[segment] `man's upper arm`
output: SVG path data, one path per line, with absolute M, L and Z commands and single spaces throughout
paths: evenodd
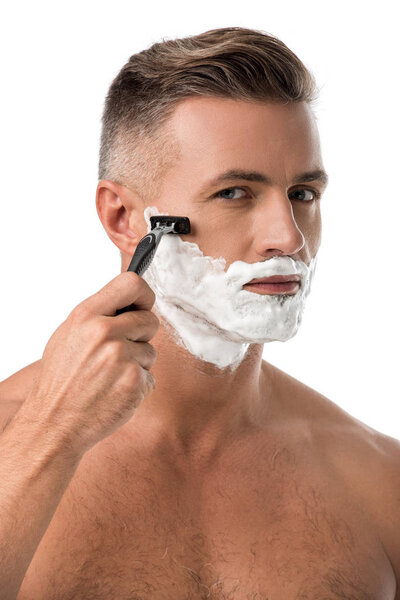
M 6 400 L 10 402 L 23 402 L 28 395 L 39 373 L 41 365 L 41 359 L 38 360 L 21 369 L 0 382 L 0 400 Z
M 23 403 L 28 395 L 39 373 L 41 360 L 39 360 L 21 369 L 4 380 L 0 382 L 0 434 L 12 419 Z

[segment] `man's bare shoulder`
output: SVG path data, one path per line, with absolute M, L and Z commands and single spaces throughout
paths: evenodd
M 394 469 L 391 480 L 397 477 L 400 486 L 400 441 L 373 428 L 355 417 L 324 395 L 284 372 L 280 371 L 279 375 L 283 377 L 283 389 L 287 396 L 290 407 L 285 409 L 297 418 L 307 420 L 316 446 L 339 464 L 359 470 L 363 467 L 367 468 L 371 478 L 373 469 L 375 474 L 380 476 L 383 468 Z
M 341 435 L 350 436 L 345 439 L 351 440 L 351 433 L 355 434 L 355 439 L 375 441 L 383 434 L 359 420 L 326 396 L 297 379 L 274 366 L 273 369 L 274 387 L 278 395 L 278 400 L 283 408 L 284 417 L 308 421 L 313 433 L 330 437 L 333 441 L 337 441 L 337 436 Z
M 381 542 L 396 575 L 397 580 L 400 584 L 400 441 L 371 427 L 350 414 L 327 397 L 294 378 L 280 371 L 286 392 L 291 391 L 291 404 L 297 403 L 296 409 L 300 418 L 301 412 L 307 420 L 314 444 L 323 462 L 335 477 L 356 494 L 360 501 L 359 510 L 367 511 L 370 516 L 371 528 L 375 527 Z
M 0 382 L 0 432 L 4 430 L 24 402 L 32 387 L 38 375 L 41 361 L 38 360 L 21 369 Z

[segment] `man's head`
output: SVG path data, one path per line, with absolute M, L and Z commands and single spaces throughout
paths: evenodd
M 110 238 L 121 250 L 122 270 L 126 270 L 138 242 L 148 232 L 143 212 L 147 206 L 156 206 L 160 213 L 190 217 L 192 229 L 190 236 L 180 236 L 183 241 L 196 243 L 205 256 L 225 259 L 227 268 L 238 260 L 257 267 L 274 257 L 287 257 L 308 266 L 319 250 L 321 234 L 320 196 L 325 185 L 316 120 L 311 108 L 316 92 L 314 80 L 300 60 L 278 39 L 262 32 L 239 28 L 227 28 L 207 32 L 197 36 L 155 44 L 147 50 L 132 56 L 111 85 L 104 110 L 97 196 L 98 213 Z M 292 336 L 299 316 L 293 312 L 293 324 L 284 339 Z M 262 272 L 254 277 L 268 276 Z

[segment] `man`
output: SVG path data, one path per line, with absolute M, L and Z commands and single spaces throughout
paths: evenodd
M 164 144 L 161 156 L 149 145 L 142 156 L 156 160 L 158 176 L 152 179 L 136 159 L 136 178 L 128 163 L 134 157 L 123 127 L 110 107 L 118 94 L 123 97 L 122 74 L 111 89 L 105 111 L 100 176 L 96 198 L 97 212 L 108 235 L 121 252 L 124 273 L 140 239 L 148 232 L 148 211 L 189 217 L 193 231 L 188 235 L 163 237 L 152 265 L 144 275 L 157 289 L 155 306 L 161 325 L 150 342 L 158 353 L 152 369 L 156 387 L 138 405 L 132 419 L 84 453 L 26 572 L 17 600 L 110 598 L 145 599 L 223 598 L 236 599 L 353 598 L 396 599 L 400 573 L 399 506 L 399 442 L 362 424 L 325 397 L 262 359 L 263 343 L 253 340 L 287 339 L 295 334 L 302 313 L 299 299 L 311 277 L 321 239 L 321 200 L 326 184 L 317 128 L 309 103 L 292 86 L 302 65 L 279 40 L 251 30 L 225 28 L 155 48 L 123 68 L 126 78 L 137 67 L 135 82 L 145 87 L 157 77 L 172 80 L 172 66 L 182 74 L 179 91 L 190 74 L 211 91 L 200 93 L 191 79 L 188 92 L 179 99 L 153 141 Z M 5 423 L 10 423 L 40 375 L 40 360 L 1 383 Z M 214 268 L 220 291 L 216 296 L 210 284 L 202 297 L 194 288 L 191 297 L 179 275 L 178 256 L 188 278 L 193 268 L 203 283 Z M 281 287 L 249 285 L 249 281 L 278 272 L 282 264 L 302 274 L 299 283 Z M 263 77 L 281 84 L 281 96 L 261 97 L 261 52 L 274 68 Z M 206 60 L 232 70 L 224 96 L 217 86 L 222 80 L 199 81 L 212 71 Z M 241 322 L 224 319 L 217 310 L 220 295 L 234 316 L 241 310 L 249 331 L 240 330 Z M 251 278 L 229 298 L 231 266 Z M 245 98 L 243 90 L 253 82 L 253 99 Z M 200 348 L 193 342 L 204 334 L 208 342 Z M 197 262 L 204 260 L 203 277 L 197 273 Z M 296 98 L 283 100 L 283 87 Z M 228 171 L 236 172 L 219 182 L 214 181 Z M 253 305 L 264 311 L 261 323 Z M 170 72 L 156 60 L 169 61 Z M 213 351 L 219 340 L 225 352 Z M 114 135 L 105 136 L 112 123 Z M 174 253 L 169 265 L 167 249 Z M 209 308 L 202 312 L 203 300 Z

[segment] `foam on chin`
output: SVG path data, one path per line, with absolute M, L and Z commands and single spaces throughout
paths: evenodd
M 179 235 L 167 234 L 162 237 L 152 263 L 143 276 L 156 295 L 154 309 L 177 345 L 184 348 L 200 360 L 211 363 L 221 369 L 229 368 L 234 371 L 244 358 L 250 343 L 264 343 L 274 341 L 286 341 L 295 335 L 301 322 L 305 304 L 316 267 L 317 256 L 311 260 L 309 267 L 303 261 L 295 261 L 289 257 L 274 257 L 266 261 L 251 264 L 243 261 L 235 261 L 226 269 L 226 261 L 223 257 L 215 258 L 204 256 L 197 244 L 183 241 Z M 263 295 L 243 289 L 243 285 L 253 279 L 295 273 L 302 277 L 302 286 L 295 295 Z M 147 207 L 144 212 L 148 232 L 151 231 L 150 216 L 169 213 L 160 213 L 156 207 Z

